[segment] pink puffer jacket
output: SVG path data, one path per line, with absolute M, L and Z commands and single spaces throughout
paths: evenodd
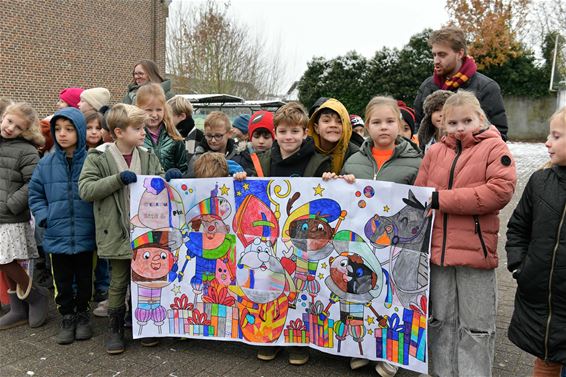
M 437 191 L 433 196 L 433 209 L 437 205 L 433 230 L 431 248 L 431 262 L 440 266 L 465 266 L 483 269 L 492 269 L 498 266 L 497 246 L 499 223 L 498 212 L 511 200 L 516 184 L 516 171 L 515 162 L 507 146 L 494 126 L 476 134 L 466 133 L 461 140 L 457 140 L 453 135 L 445 136 L 440 143 L 435 144 L 427 151 L 415 182 L 416 186 L 434 187 Z

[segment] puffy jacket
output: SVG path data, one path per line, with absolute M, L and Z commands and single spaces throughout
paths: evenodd
M 178 168 L 183 174 L 187 174 L 188 168 L 187 153 L 183 140 L 176 141 L 169 136 L 165 129 L 163 125 L 158 137 L 157 143 L 154 142 L 148 130 L 144 140 L 144 147 L 153 151 L 157 156 L 164 171 L 166 171 L 172 168 Z
M 122 103 L 129 104 L 136 104 L 136 99 L 137 91 L 141 85 L 133 84 L 129 84 L 128 87 L 127 92 L 122 101 Z M 171 80 L 167 79 L 160 83 L 160 84 L 165 94 L 167 100 L 175 96 L 171 89 Z
M 122 259 L 130 259 L 132 252 L 130 242 L 130 226 L 129 209 L 125 202 L 123 191 L 125 187 L 119 176 L 119 170 L 111 154 L 108 150 L 109 143 L 90 150 L 84 164 L 79 180 L 79 193 L 81 198 L 90 202 L 94 202 L 94 213 L 96 228 L 97 253 L 101 258 Z M 138 147 L 142 175 L 158 175 L 163 173 L 159 160 L 154 153 L 142 147 Z
M 32 176 L 32 174 L 39 160 L 39 155 L 37 149 L 31 142 L 21 138 L 9 139 L 5 139 L 0 136 L 0 223 L 18 223 L 27 222 L 31 219 L 28 204 L 28 184 Z
M 367 139 L 362 146 L 360 151 L 352 155 L 345 163 L 341 174 L 353 174 L 356 178 L 363 179 L 370 179 L 412 185 L 416 178 L 422 159 L 422 153 L 417 145 L 405 138 L 398 138 L 392 157 L 378 170 L 376 162 L 372 154 L 373 140 Z
M 516 170 L 514 160 L 507 146 L 494 126 L 475 134 L 466 133 L 462 140 L 458 140 L 452 135 L 445 136 L 428 150 L 424 158 L 414 185 L 432 187 L 438 190 L 432 194 L 432 208 L 437 209 L 434 222 L 431 245 L 431 262 L 440 266 L 465 266 L 482 269 L 492 269 L 498 266 L 497 245 L 499 226 L 498 212 L 511 200 L 516 184 Z
M 464 90 L 474 92 L 479 101 L 482 108 L 486 114 L 488 119 L 499 131 L 503 140 L 507 140 L 508 124 L 505 110 L 500 88 L 497 82 L 490 78 L 478 72 L 460 87 Z M 414 107 L 416 115 L 416 124 L 420 124 L 423 117 L 423 103 L 427 96 L 440 88 L 433 82 L 433 76 L 429 76 L 420 86 L 414 102 Z
M 87 154 L 86 145 L 86 125 L 84 116 L 80 111 L 74 108 L 69 107 L 57 111 L 51 120 L 51 134 L 55 136 L 55 121 L 60 118 L 65 118 L 71 121 L 75 127 L 77 135 L 77 143 L 70 165 L 67 160 L 65 152 L 56 140 L 54 151 L 42 158 L 34 172 L 29 185 L 29 205 L 38 225 L 45 229 L 42 245 L 45 251 L 49 253 L 66 254 L 74 254 L 82 252 L 95 250 L 95 229 L 92 203 L 82 200 L 79 195 L 78 184 L 79 177 Z
M 525 351 L 545 360 L 566 364 L 566 167 L 554 167 L 534 172 L 527 184 L 520 200 L 508 224 L 506 249 L 508 257 L 508 269 L 512 271 L 518 269 L 515 275 L 518 283 L 515 299 L 515 306 L 508 334 L 511 341 Z

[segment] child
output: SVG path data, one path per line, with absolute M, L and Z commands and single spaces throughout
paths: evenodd
M 51 119 L 51 132 L 55 140 L 55 151 L 41 159 L 33 175 L 29 185 L 29 203 L 35 219 L 39 226 L 46 229 L 41 243 L 44 251 L 50 254 L 51 263 L 56 291 L 56 302 L 62 318 L 56 340 L 57 344 L 69 344 L 76 340 L 84 340 L 92 338 L 92 330 L 90 322 L 89 303 L 92 293 L 93 252 L 95 248 L 94 223 L 92 204 L 81 200 L 78 194 L 78 180 L 87 154 L 86 147 L 86 125 L 84 115 L 77 109 L 69 107 L 57 111 Z
M 248 126 L 250 119 L 250 114 L 242 114 L 237 116 L 232 123 L 231 136 L 236 143 L 237 147 L 237 151 L 240 152 L 244 150 L 248 141 Z
M 562 365 L 566 363 L 566 338 L 564 328 L 566 321 L 566 292 L 564 268 L 566 264 L 566 179 L 566 106 L 554 113 L 550 120 L 550 130 L 546 143 L 550 158 L 550 164 L 546 168 L 533 173 L 508 224 L 506 249 L 507 253 L 507 267 L 517 281 L 514 312 L 511 321 L 508 334 L 510 340 L 521 349 L 537 357 L 535 361 L 533 376 L 559 376 Z
M 146 123 L 146 134 L 144 144 L 145 147 L 153 150 L 158 157 L 162 167 L 166 171 L 173 168 L 179 169 L 182 173 L 186 173 L 188 168 L 187 161 L 187 153 L 184 146 L 183 139 L 175 127 L 171 119 L 170 109 L 166 102 L 166 98 L 162 88 L 159 84 L 153 83 L 141 86 L 138 90 L 136 97 L 136 105 L 146 112 L 148 119 Z
M 2 117 L 0 129 L 0 268 L 6 280 L 10 304 L 10 311 L 0 318 L 0 329 L 6 329 L 21 325 L 28 322 L 31 328 L 38 327 L 44 324 L 47 318 L 48 310 L 48 290 L 35 284 L 22 266 L 17 261 L 27 260 L 38 256 L 32 228 L 30 224 L 30 214 L 28 206 L 28 183 L 39 160 L 39 156 L 35 145 L 41 145 L 44 141 L 39 129 L 37 114 L 28 103 L 16 103 L 7 107 Z
M 161 174 L 162 170 L 156 155 L 142 147 L 145 137 L 144 125 L 147 120 L 147 114 L 142 110 L 132 105 L 116 104 L 107 114 L 108 126 L 116 141 L 112 143 L 107 143 L 89 151 L 79 181 L 79 190 L 81 198 L 94 203 L 97 252 L 99 257 L 109 259 L 112 273 L 108 295 L 108 309 L 109 323 L 105 347 L 108 354 L 118 354 L 124 352 L 124 322 L 126 293 L 130 282 L 130 262 L 132 251 L 130 244 L 129 209 L 129 195 L 127 185 L 137 181 L 137 175 L 152 175 Z M 141 345 L 156 345 L 155 341 L 143 339 Z
M 423 104 L 424 116 L 419 127 L 418 134 L 419 145 L 425 154 L 429 148 L 435 143 L 441 140 L 444 133 L 442 129 L 442 111 L 444 104 L 449 97 L 454 94 L 454 92 L 443 90 L 438 90 L 427 96 Z
M 363 120 L 360 116 L 355 114 L 351 114 L 350 117 L 350 122 L 352 126 L 352 130 L 354 134 L 355 133 L 359 135 L 363 138 L 365 138 L 365 124 Z
M 57 103 L 57 109 L 61 109 L 67 107 L 73 107 L 78 109 L 79 107 L 78 105 L 80 101 L 80 95 L 85 90 L 81 88 L 77 88 L 71 87 L 73 88 L 66 88 L 62 90 L 59 94 L 59 100 Z
M 205 178 L 228 177 L 229 173 L 227 161 L 225 157 L 222 154 L 214 152 L 205 152 L 196 160 L 194 166 L 194 170 L 195 178 Z
M 100 112 L 94 111 L 89 111 L 84 114 L 86 122 L 86 145 L 87 149 L 95 148 L 103 143 L 102 131 L 103 127 L 102 126 L 105 122 L 104 116 Z
M 429 327 L 430 356 L 432 367 L 432 375 L 455 376 L 460 373 L 472 376 L 490 376 L 492 372 L 497 314 L 495 269 L 498 265 L 497 244 L 499 225 L 498 213 L 512 198 L 516 182 L 515 164 L 510 152 L 495 126 L 490 125 L 476 97 L 470 92 L 461 91 L 448 98 L 443 108 L 443 123 L 447 136 L 430 148 L 424 158 L 415 185 L 435 188 L 431 198 L 431 208 L 437 211 L 434 221 L 431 244 L 430 309 L 431 321 Z
M 182 96 L 176 96 L 167 101 L 172 111 L 172 119 L 178 131 L 184 139 L 185 144 L 185 148 L 187 152 L 187 161 L 190 161 L 195 152 L 196 146 L 203 140 L 204 136 L 203 132 L 199 129 L 195 127 L 194 121 L 192 117 L 193 109 L 191 102 Z
M 344 163 L 350 156 L 359 150 L 357 146 L 350 142 L 352 130 L 348 113 L 342 103 L 335 99 L 331 98 L 320 105 L 310 118 L 308 125 L 309 135 L 313 138 L 316 152 L 331 158 L 331 171 L 337 174 L 341 171 Z
M 243 167 L 247 174 L 251 176 L 255 174 L 253 159 L 257 159 L 257 154 L 262 153 L 270 149 L 271 149 L 275 135 L 273 123 L 273 113 L 261 110 L 253 113 L 249 121 L 248 134 L 250 141 L 242 152 L 231 159 Z
M 401 115 L 401 125 L 402 129 L 401 136 L 402 136 L 410 140 L 418 146 L 418 138 L 414 135 L 415 131 L 415 121 L 416 121 L 414 109 L 408 107 L 403 101 L 399 100 L 397 102 Z
M 194 177 L 194 173 L 193 166 L 197 158 L 204 153 L 209 151 L 216 152 L 223 154 L 227 160 L 231 160 L 237 153 L 236 144 L 232 138 L 231 140 L 231 124 L 227 115 L 219 111 L 213 111 L 205 118 L 204 125 L 204 137 L 200 144 L 196 147 L 195 152 L 189 163 L 188 177 Z
M 98 87 L 100 88 L 93 88 L 85 90 L 80 94 L 80 100 L 77 105 L 79 109 L 83 114 L 89 111 L 98 111 L 105 112 L 101 109 L 108 107 L 110 102 L 111 95 L 108 89 Z

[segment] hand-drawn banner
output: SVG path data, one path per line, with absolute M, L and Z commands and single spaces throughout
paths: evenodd
M 427 372 L 427 332 L 430 226 L 432 219 L 427 202 L 433 189 L 358 179 L 354 185 L 338 180 L 327 182 L 312 178 L 275 179 L 259 178 L 239 182 L 230 178 L 174 180 L 168 184 L 159 177 L 140 176 L 137 184 L 131 185 L 132 294 L 134 337 L 175 336 L 239 341 L 261 345 L 301 345 L 338 355 L 388 361 L 399 366 L 421 372 Z

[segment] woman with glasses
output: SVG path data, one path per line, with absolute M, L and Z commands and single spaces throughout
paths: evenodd
M 122 101 L 124 104 L 134 104 L 139 87 L 148 83 L 155 83 L 160 84 L 166 96 L 167 100 L 175 96 L 171 89 L 171 80 L 165 79 L 159 74 L 159 70 L 155 62 L 151 60 L 141 60 L 133 66 L 132 81 L 128 86 L 128 90 Z

